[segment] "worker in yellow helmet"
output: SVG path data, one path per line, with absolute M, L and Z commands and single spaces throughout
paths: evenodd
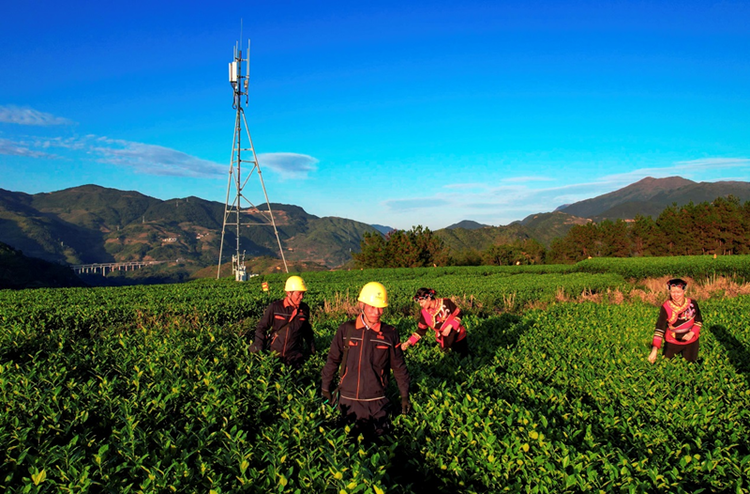
M 310 355 L 315 353 L 314 337 L 310 322 L 310 307 L 302 301 L 307 290 L 304 280 L 299 276 L 290 276 L 286 281 L 285 287 L 286 297 L 270 304 L 256 327 L 255 338 L 250 350 L 253 354 L 265 349 L 267 349 L 280 358 L 288 365 L 299 368 L 305 360 L 305 350 L 309 350 Z
M 388 303 L 386 288 L 378 282 L 370 282 L 363 287 L 358 297 L 360 313 L 355 320 L 343 323 L 338 329 L 331 344 L 327 360 L 322 372 L 322 395 L 331 403 L 337 396 L 343 424 L 353 424 L 353 434 L 363 433 L 367 437 L 384 435 L 390 428 L 389 412 L 390 401 L 386 395 L 388 377 L 392 368 L 400 392 L 402 413 L 410 412 L 409 389 L 410 379 L 399 342 L 398 332 L 394 327 L 381 321 L 381 316 Z M 332 390 L 332 384 L 337 370 L 339 386 Z

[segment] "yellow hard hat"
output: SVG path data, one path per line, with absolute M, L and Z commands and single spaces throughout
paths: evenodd
M 307 291 L 307 289 L 303 279 L 299 276 L 291 276 L 286 280 L 285 289 L 286 292 L 299 291 Z
M 383 308 L 388 306 L 388 299 L 386 290 L 384 286 L 377 282 L 368 282 L 362 289 L 357 300 L 373 307 Z

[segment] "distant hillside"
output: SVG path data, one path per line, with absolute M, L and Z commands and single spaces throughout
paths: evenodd
M 461 251 L 474 250 L 481 251 L 492 245 L 507 244 L 531 238 L 548 247 L 554 238 L 564 236 L 574 225 L 587 223 L 589 220 L 572 216 L 561 212 L 533 214 L 521 221 L 517 221 L 505 226 L 487 226 L 473 227 L 481 224 L 471 221 L 464 221 L 435 232 L 450 249 Z M 459 225 L 466 225 L 473 228 L 467 228 Z
M 565 236 L 573 226 L 589 223 L 589 219 L 578 217 L 558 211 L 549 213 L 541 213 L 528 216 L 520 222 L 528 233 L 529 237 L 534 239 L 546 246 L 549 246 L 553 239 Z
M 660 203 L 652 201 L 629 201 L 612 207 L 600 214 L 594 216 L 590 219 L 598 223 L 604 220 L 608 219 L 613 221 L 619 219 L 634 219 L 637 215 L 646 216 L 650 216 L 654 218 L 658 217 L 661 212 L 667 207 Z
M 486 227 L 475 222 L 467 220 L 455 224 L 436 232 L 452 250 L 485 250 L 489 245 L 533 238 L 548 247 L 555 238 L 563 237 L 573 226 L 592 221 L 599 222 L 605 219 L 631 219 L 639 215 L 656 217 L 666 208 L 673 204 L 684 205 L 691 201 L 695 203 L 710 202 L 721 196 L 734 195 L 744 202 L 750 200 L 750 182 L 732 182 L 698 183 L 679 177 L 673 177 L 658 179 L 647 177 L 635 183 L 613 192 L 575 203 L 559 207 L 555 212 L 534 214 L 506 226 Z
M 21 252 L 12 248 L 6 244 L 0 242 L 0 289 L 17 289 L 51 287 L 78 287 L 85 286 L 84 282 L 76 276 L 70 268 L 42 260 L 28 257 Z
M 613 192 L 575 203 L 559 209 L 562 212 L 599 221 L 603 219 L 633 219 L 637 214 L 656 216 L 667 207 L 675 203 L 679 206 L 690 203 L 710 202 L 719 197 L 734 195 L 744 202 L 750 199 L 750 183 L 727 181 L 697 183 L 680 177 L 671 177 L 659 179 L 647 177 L 635 183 Z
M 145 283 L 187 279 L 206 267 L 208 272 L 217 264 L 224 216 L 224 204 L 192 197 L 161 200 L 133 191 L 124 191 L 92 185 L 85 185 L 50 193 L 28 194 L 0 189 L 0 241 L 30 257 L 41 259 L 60 265 L 149 260 L 170 261 L 138 274 L 113 273 L 113 277 L 143 278 Z M 505 226 L 486 226 L 469 219 L 434 232 L 451 249 L 457 251 L 481 251 L 494 244 L 506 244 L 533 238 L 548 247 L 555 238 L 564 236 L 574 225 L 605 219 L 634 218 L 637 214 L 655 216 L 672 204 L 700 203 L 732 194 L 742 201 L 750 201 L 750 182 L 697 183 L 680 177 L 657 179 L 647 177 L 620 190 L 565 206 L 554 212 L 536 214 Z M 352 262 L 352 253 L 359 252 L 364 233 L 387 233 L 392 228 L 381 225 L 370 225 L 340 217 L 317 217 L 294 205 L 271 204 L 287 264 L 301 268 L 326 269 L 344 266 Z M 243 211 L 241 244 L 251 272 L 278 268 L 270 258 L 281 262 L 277 241 L 264 207 Z M 228 228 L 225 234 L 223 262 L 229 262 L 236 242 L 234 229 Z
M 390 232 L 395 229 L 393 227 L 376 224 L 371 224 L 370 226 L 374 228 L 378 231 L 384 235 L 389 233 Z
M 0 189 L 0 241 L 31 256 L 58 263 L 81 264 L 136 260 L 179 260 L 196 270 L 217 263 L 224 215 L 224 204 L 192 197 L 163 201 L 132 191 L 123 191 L 90 185 L 55 192 L 32 195 Z M 271 203 L 271 206 L 287 262 L 304 261 L 332 268 L 351 261 L 351 252 L 358 251 L 363 233 L 378 231 L 363 223 L 342 218 L 313 216 L 297 206 Z M 245 211 L 242 222 L 248 226 L 242 229 L 241 247 L 249 258 L 262 256 L 278 258 L 280 250 L 264 205 L 258 209 Z M 229 227 L 225 233 L 225 256 L 229 261 L 235 242 L 235 233 Z
M 519 224 L 517 223 L 506 226 L 490 227 L 469 230 L 464 228 L 441 229 L 434 232 L 437 237 L 441 238 L 449 249 L 458 251 L 477 250 L 481 251 L 492 245 L 499 244 L 506 244 L 529 238 L 528 232 Z
M 672 177 L 660 179 L 655 179 L 651 177 L 647 177 L 639 181 L 616 191 L 574 203 L 558 210 L 575 216 L 592 218 L 620 204 L 629 202 L 638 203 L 649 201 L 666 192 L 695 183 L 680 177 Z
M 251 268 L 252 274 L 270 274 L 284 272 L 284 265 L 281 259 L 269 257 L 258 257 L 250 260 L 248 264 Z M 315 263 L 303 261 L 288 261 L 287 266 L 290 273 L 294 273 L 314 271 L 325 271 L 329 269 L 325 266 Z M 192 274 L 191 278 L 195 279 L 204 278 L 215 278 L 217 273 L 217 265 L 212 265 L 196 271 Z M 221 270 L 221 277 L 232 277 L 233 275 L 231 262 L 222 263 Z
M 460 222 L 446 227 L 447 230 L 450 230 L 458 228 L 462 228 L 468 230 L 473 230 L 481 228 L 489 227 L 489 225 L 485 225 L 471 220 L 464 220 Z

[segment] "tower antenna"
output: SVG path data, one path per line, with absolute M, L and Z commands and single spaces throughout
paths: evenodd
M 227 229 L 235 228 L 235 253 L 232 257 L 232 266 L 236 281 L 245 281 L 247 277 L 245 262 L 245 252 L 240 250 L 242 226 L 272 226 L 277 242 L 284 269 L 288 274 L 288 268 L 259 164 L 250 134 L 243 106 L 248 104 L 249 66 L 250 39 L 248 41 L 248 48 L 244 59 L 239 42 L 235 44 L 233 61 L 229 63 L 229 80 L 233 89 L 233 102 L 232 106 L 235 111 L 235 120 L 232 153 L 230 164 L 220 249 L 217 270 L 217 279 L 220 279 L 223 252 Z M 254 173 L 256 171 L 268 211 L 261 210 L 248 199 L 244 190 Z M 252 164 L 249 173 L 243 178 L 242 163 Z M 246 142 L 243 148 L 242 137 L 243 125 L 246 136 Z M 247 71 L 243 72 L 242 62 L 246 62 Z M 243 158 L 243 153 L 249 153 L 250 158 Z

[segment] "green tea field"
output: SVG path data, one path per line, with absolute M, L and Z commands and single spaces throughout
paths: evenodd
M 704 321 L 699 362 L 691 365 L 681 359 L 646 361 L 659 308 L 629 295 L 648 277 L 688 275 L 702 282 L 722 275 L 744 283 L 749 259 L 737 257 L 736 264 L 695 268 L 695 263 L 662 260 L 663 265 L 582 262 L 578 265 L 377 270 L 304 273 L 318 352 L 299 370 L 286 369 L 272 355 L 248 353 L 254 327 L 268 303 L 283 296 L 283 275 L 256 277 L 244 283 L 223 280 L 155 286 L 0 291 L 0 490 L 7 492 L 399 493 L 572 492 L 750 492 L 750 294 L 728 298 L 719 293 L 700 301 Z M 412 380 L 412 413 L 395 417 L 393 435 L 371 444 L 336 426 L 336 413 L 320 399 L 320 374 L 334 330 L 352 315 L 359 287 L 374 279 L 389 290 L 390 304 L 382 319 L 398 328 L 403 341 L 416 327 L 417 306 L 410 300 L 417 287 L 430 286 L 462 307 L 472 355 L 465 359 L 441 353 L 430 335 L 405 355 Z M 271 284 L 270 292 L 261 291 L 262 280 Z

